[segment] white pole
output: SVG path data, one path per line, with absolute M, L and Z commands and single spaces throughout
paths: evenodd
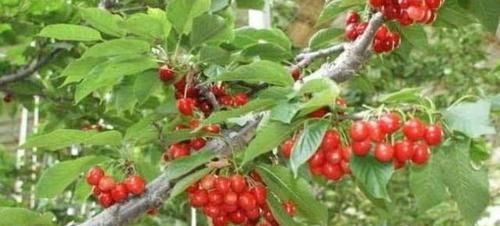
M 270 5 L 269 1 L 266 1 L 265 5 L 263 9 L 264 10 L 250 10 L 248 11 L 249 25 L 251 27 L 259 29 L 270 28 L 271 26 L 271 12 Z
M 36 147 L 32 149 L 32 158 L 31 169 L 32 171 L 31 178 L 33 182 L 31 186 L 31 190 L 30 205 L 33 209 L 35 206 L 35 184 L 37 177 L 37 173 L 36 173 L 39 166 L 37 153 L 37 149 Z M 33 134 L 35 134 L 38 132 L 39 118 L 39 107 L 40 99 L 38 96 L 34 96 L 34 101 L 33 122 Z
M 27 109 L 23 107 L 21 111 L 21 118 L 19 132 L 19 140 L 18 145 L 20 146 L 24 144 L 26 140 L 28 129 L 28 119 L 29 113 Z M 25 165 L 24 156 L 25 158 L 25 149 L 21 148 L 18 148 L 16 154 L 16 169 L 19 170 Z M 18 203 L 22 202 L 22 190 L 23 182 L 21 179 L 17 178 L 15 183 L 15 187 L 14 189 L 15 191 L 14 198 Z

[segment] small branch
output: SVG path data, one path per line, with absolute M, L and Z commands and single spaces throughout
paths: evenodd
M 321 49 L 316 51 L 303 53 L 298 55 L 295 60 L 299 62 L 293 66 L 296 66 L 294 67 L 305 68 L 306 67 L 318 58 L 320 58 L 327 57 L 336 53 L 344 51 L 344 49 L 345 43 L 341 43 L 329 47 L 324 49 Z
M 220 106 L 215 95 L 213 93 L 208 87 L 208 86 L 200 84 L 197 87 L 202 95 L 207 99 L 213 108 L 216 111 L 220 109 Z
M 22 80 L 30 76 L 36 72 L 41 68 L 47 64 L 61 53 L 63 52 L 63 49 L 57 49 L 46 55 L 45 56 L 38 58 L 40 59 L 34 61 L 24 68 L 17 71 L 11 74 L 7 74 L 0 77 L 0 86 L 3 86 L 9 83 L 15 82 L 21 80 Z

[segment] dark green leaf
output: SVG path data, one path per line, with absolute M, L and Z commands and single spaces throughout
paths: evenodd
M 261 43 L 269 43 L 274 44 L 280 47 L 285 50 L 291 50 L 291 43 L 289 39 L 286 34 L 282 31 L 278 29 L 258 29 L 247 27 L 242 28 L 238 28 L 235 32 L 235 38 L 232 44 L 238 48 L 242 49 Z
M 332 0 L 324 7 L 316 23 L 319 25 L 332 20 L 337 17 L 340 13 L 345 12 L 347 9 L 358 6 L 363 6 L 367 2 L 363 0 Z
M 195 18 L 193 22 L 191 38 L 191 45 L 195 46 L 199 46 L 205 43 L 219 44 L 219 43 L 231 41 L 234 37 L 233 29 L 232 24 L 228 24 L 222 16 L 208 14 L 204 14 Z
M 202 122 L 206 125 L 220 123 L 225 121 L 230 118 L 240 117 L 252 112 L 259 112 L 270 109 L 275 103 L 275 101 L 270 99 L 255 99 L 243 106 L 224 111 L 215 112 Z
M 322 141 L 324 135 L 329 126 L 328 121 L 318 120 L 314 120 L 310 121 L 306 121 L 305 127 L 303 131 L 300 136 L 294 144 L 290 160 L 290 166 L 296 178 L 297 177 L 299 168 L 301 166 L 311 157 L 312 157 L 319 147 Z
M 225 65 L 229 63 L 231 54 L 230 52 L 223 49 L 219 47 L 213 46 L 205 46 L 200 49 L 199 57 L 201 62 L 205 63 L 214 64 Z
M 236 0 L 236 3 L 238 8 L 249 9 L 255 9 L 259 10 L 264 8 L 263 7 L 265 6 L 265 0 Z
M 78 41 L 97 41 L 102 39 L 102 38 L 99 32 L 91 28 L 83 26 L 70 24 L 53 24 L 45 27 L 41 30 L 38 36 L 57 39 L 59 40 Z
M 465 7 L 468 10 L 476 17 L 478 18 L 481 23 L 486 29 L 488 31 L 495 34 L 498 28 L 500 17 L 500 1 L 496 0 L 483 0 L 479 1 L 468 1 Z
M 432 159 L 426 166 L 420 167 L 412 167 L 410 172 L 410 176 L 409 180 L 412 193 L 415 197 L 417 207 L 419 211 L 424 212 L 429 209 L 437 205 L 446 200 L 447 196 L 447 192 L 446 187 L 444 183 L 441 178 L 442 178 L 439 162 Z
M 170 193 L 169 199 L 175 198 L 177 196 L 184 192 L 187 188 L 195 183 L 201 179 L 211 171 L 212 170 L 208 168 L 204 168 L 204 169 L 199 170 L 183 178 L 177 182 Z
M 168 3 L 167 10 L 168 14 L 167 15 L 174 28 L 180 33 L 189 33 L 191 30 L 194 18 L 201 15 L 206 12 L 210 9 L 211 1 L 209 0 L 173 0 Z
M 206 163 L 207 163 L 215 157 L 215 153 L 210 150 L 202 149 L 202 150 L 193 154 L 189 156 L 177 159 L 172 162 L 166 169 L 167 174 L 167 178 L 171 179 L 175 179 L 179 177 L 184 175 L 189 172 Z
M 242 55 L 246 57 L 259 57 L 260 59 L 273 61 L 276 62 L 283 61 L 292 58 L 291 52 L 276 45 L 271 43 L 258 43 L 243 50 Z
M 119 145 L 122 140 L 121 134 L 117 131 L 107 131 L 103 132 L 89 131 L 76 130 L 64 129 L 59 129 L 46 134 L 37 135 L 29 138 L 23 146 L 25 148 L 31 148 L 36 147 L 42 149 L 53 150 L 57 150 L 63 148 L 68 147 L 73 144 L 96 145 Z
M 147 101 L 149 97 L 156 93 L 157 92 L 161 91 L 162 86 L 162 82 L 161 84 L 158 79 L 158 75 L 156 71 L 149 70 L 139 74 L 136 77 L 135 83 L 133 88 L 133 92 L 139 103 L 141 104 Z
M 273 193 L 269 192 L 267 195 L 267 202 L 271 211 L 277 222 L 281 225 L 293 226 L 297 226 L 300 225 L 296 223 L 285 211 L 283 207 L 278 198 Z
M 356 179 L 356 180 L 369 194 L 375 198 L 390 200 L 387 190 L 387 185 L 394 171 L 393 163 L 385 164 L 381 163 L 371 156 L 361 157 L 353 156 L 350 161 L 350 165 L 353 175 Z
M 89 57 L 109 57 L 121 55 L 134 54 L 141 54 L 146 53 L 150 51 L 150 47 L 148 43 L 144 41 L 127 39 L 116 39 L 97 44 L 93 46 L 86 51 L 82 57 L 88 58 Z
M 241 66 L 236 69 L 232 71 L 226 72 L 212 79 L 218 81 L 242 81 L 252 83 L 258 83 L 263 82 L 274 85 L 283 86 L 291 86 L 294 82 L 288 71 L 284 67 L 279 64 L 272 62 L 263 60 L 247 65 Z

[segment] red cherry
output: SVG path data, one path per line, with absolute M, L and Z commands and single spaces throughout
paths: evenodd
M 340 136 L 338 133 L 338 132 L 331 130 L 327 130 L 324 136 L 320 147 L 326 151 L 333 150 L 338 148 L 340 143 Z
M 248 103 L 249 99 L 246 93 L 238 93 L 240 94 L 236 94 L 233 98 L 233 105 L 236 106 L 242 106 Z
M 207 191 L 203 190 L 199 190 L 194 193 L 191 193 L 189 196 L 190 202 L 193 207 L 197 207 L 197 208 L 205 206 L 208 202 L 208 195 Z
M 95 197 L 96 197 L 100 196 L 98 195 L 102 193 L 99 189 L 98 186 L 93 186 L 92 188 L 92 192 Z
M 352 150 L 351 146 L 346 146 L 348 147 L 342 147 L 341 150 L 341 154 L 343 159 L 346 160 L 350 160 L 352 154 Z
M 221 177 L 216 178 L 215 183 L 215 189 L 222 194 L 226 194 L 231 188 L 231 183 L 229 179 L 225 177 L 219 176 Z
M 378 122 L 379 127 L 382 132 L 387 134 L 391 134 L 397 131 L 401 125 L 401 121 L 399 115 L 395 113 L 389 113 L 391 114 L 386 114 L 380 117 L 379 121 Z
M 431 10 L 431 14 L 427 17 L 426 16 L 426 21 L 423 23 L 427 24 L 431 24 L 435 21 L 437 17 L 437 13 L 436 12 L 432 12 Z
M 357 142 L 352 143 L 352 150 L 355 155 L 360 156 L 366 156 L 370 151 L 372 144 L 371 146 L 371 141 L 367 140 L 363 141 Z
M 108 193 L 102 193 L 98 196 L 98 200 L 100 204 L 103 208 L 107 208 L 113 205 L 114 203 L 114 202 L 111 195 Z
M 326 161 L 325 156 L 325 152 L 321 149 L 315 153 L 308 161 L 310 165 L 314 167 L 315 166 L 322 166 L 325 162 Z
M 394 32 L 393 32 L 389 34 L 388 38 L 392 44 L 393 48 L 398 48 L 400 46 L 401 42 L 401 38 L 399 34 L 400 33 Z
M 441 7 L 441 5 L 443 2 L 443 0 L 425 0 L 426 6 L 431 9 L 435 11 L 436 10 Z
M 219 192 L 215 191 L 209 191 L 208 194 L 208 200 L 210 203 L 211 204 L 215 205 L 219 205 L 223 203 L 224 203 L 224 196 L 222 196 Z
M 238 198 L 238 206 L 243 209 L 248 210 L 249 210 L 253 209 L 257 207 L 257 202 L 254 196 L 249 192 L 244 192 L 246 193 L 242 193 Z
M 263 213 L 265 219 L 269 222 L 276 222 L 275 218 L 274 217 L 270 211 L 266 211 L 265 213 L 264 211 L 264 215 Z
M 290 138 L 283 143 L 280 148 L 282 153 L 285 158 L 290 158 L 293 148 L 294 142 L 295 142 L 293 138 Z
M 267 188 L 261 185 L 257 185 L 249 190 L 255 198 L 257 202 L 257 204 L 261 205 L 265 203 L 266 203 L 267 193 Z
M 337 181 L 338 180 L 343 176 L 343 172 L 341 167 L 340 164 L 334 164 L 326 163 L 325 165 L 324 163 L 322 170 L 322 174 L 326 177 L 331 180 Z
M 392 161 L 394 154 L 394 150 L 392 146 L 392 145 L 385 143 L 378 143 L 375 149 L 374 155 L 377 160 L 384 163 Z
M 204 130 L 210 133 L 216 133 L 214 134 L 220 133 L 221 129 L 220 125 L 216 124 L 214 124 L 204 127 Z
M 352 12 L 348 12 L 346 19 L 346 24 L 350 24 L 357 23 L 360 21 L 360 16 L 357 12 L 351 11 Z
M 110 193 L 114 201 L 114 202 L 119 203 L 124 201 L 127 199 L 129 192 L 127 188 L 124 184 L 119 184 L 115 186 L 115 187 Z
M 199 184 L 198 182 L 197 182 L 193 184 L 186 189 L 187 192 L 190 193 L 194 193 L 200 189 Z
M 203 210 L 204 214 L 212 218 L 214 218 L 218 217 L 221 213 L 221 211 L 219 207 L 211 204 L 207 204 L 209 205 L 204 206 Z
M 167 65 L 164 65 L 159 68 L 159 77 L 163 82 L 167 82 L 173 80 L 175 76 L 175 72 Z
M 381 7 L 384 3 L 384 0 L 369 0 L 370 5 L 375 8 Z
M 250 177 L 254 179 L 254 180 L 258 182 L 263 183 L 262 179 L 258 173 L 254 170 L 250 172 Z
M 260 212 L 258 208 L 252 208 L 254 209 L 245 210 L 245 214 L 248 218 L 248 219 L 252 220 L 256 220 L 256 219 L 260 218 Z
M 6 103 L 8 103 L 12 102 L 13 98 L 13 95 L 9 93 L 7 94 L 3 97 L 3 101 Z
M 414 154 L 413 143 L 409 142 L 411 141 L 397 141 L 394 145 L 394 156 L 396 160 L 397 161 L 403 163 L 411 159 Z
M 381 142 L 383 141 L 385 137 L 385 133 L 381 130 L 378 123 L 374 121 L 370 121 L 366 123 L 368 128 L 369 134 L 370 139 L 375 142 Z
M 227 226 L 229 222 L 229 220 L 227 216 L 223 215 L 220 215 L 216 217 L 212 220 L 214 226 Z
M 400 17 L 398 19 L 399 23 L 403 26 L 409 26 L 409 25 L 413 24 L 414 20 L 410 18 L 406 10 L 403 10 L 401 13 Z
M 217 179 L 214 175 L 210 174 L 208 175 L 207 175 L 200 180 L 199 185 L 202 189 L 208 190 L 212 190 L 210 189 L 214 188 L 215 182 Z
M 355 23 L 351 23 L 353 24 L 348 24 L 345 29 L 345 36 L 346 40 L 350 41 L 354 41 L 359 35 L 356 30 L 357 24 Z
M 207 101 L 205 101 L 207 100 L 203 101 L 199 104 L 199 108 L 205 115 L 206 116 L 210 115 L 212 113 L 213 109 L 212 105 Z
M 300 80 L 301 73 L 301 69 L 298 67 L 294 67 L 290 70 L 292 71 L 290 72 L 294 80 L 297 81 L 299 78 Z
M 334 149 L 336 150 L 326 151 L 325 152 L 325 158 L 328 163 L 335 164 L 339 164 L 342 159 L 341 153 L 339 149 Z
M 358 24 L 357 24 L 356 28 L 356 32 L 358 36 L 362 34 L 363 34 L 366 29 L 368 25 L 368 23 L 366 22 L 362 22 Z
M 217 97 L 225 96 L 226 95 L 225 88 L 224 86 L 220 85 L 215 85 L 217 86 L 212 86 L 211 90 L 213 94 Z
M 425 134 L 425 126 L 419 119 L 415 118 L 406 122 L 403 127 L 403 133 L 405 134 L 406 138 L 410 140 L 411 141 L 416 141 L 424 138 Z
M 373 45 L 373 49 L 375 53 L 383 53 L 385 51 L 384 44 L 383 40 L 375 39 L 374 38 Z
M 170 146 L 169 152 L 173 159 L 177 159 L 182 157 L 189 156 L 190 154 L 189 146 L 188 148 L 187 145 L 179 143 L 178 144 L 174 144 Z
M 195 138 L 191 139 L 190 144 L 191 148 L 192 148 L 196 150 L 200 150 L 201 149 L 205 146 L 207 141 L 205 139 L 200 137 L 201 138 Z
M 413 145 L 414 153 L 414 154 L 412 158 L 412 162 L 418 165 L 423 165 L 427 163 L 429 159 L 430 155 L 430 151 L 428 146 L 426 144 L 422 143 L 417 143 Z
M 312 175 L 317 176 L 323 175 L 322 174 L 323 172 L 322 171 L 323 165 L 313 166 L 314 165 L 309 165 L 309 168 L 312 174 Z
M 232 106 L 233 104 L 233 98 L 231 96 L 225 95 L 220 97 L 219 96 L 218 101 L 223 105 L 228 106 Z
M 292 216 L 296 215 L 296 208 L 295 204 L 291 201 L 286 201 L 288 202 L 283 203 L 283 208 L 284 208 L 286 213 L 290 216 Z
M 393 162 L 394 167 L 396 170 L 399 169 L 403 168 L 405 166 L 405 162 L 402 162 L 395 160 Z
M 186 81 L 186 77 L 183 77 L 182 79 L 175 83 L 174 82 L 174 86 L 176 90 L 177 91 L 183 94 L 186 88 L 187 83 Z
M 231 181 L 231 188 L 234 192 L 239 193 L 240 193 L 246 190 L 247 189 L 247 185 L 246 181 L 244 177 L 238 174 L 232 176 L 228 179 Z
M 387 26 L 383 25 L 382 26 L 377 29 L 379 30 L 377 30 L 375 35 L 375 39 L 384 40 L 390 32 Z
M 353 141 L 363 141 L 367 139 L 369 135 L 368 127 L 366 123 L 363 121 L 355 121 L 357 122 L 353 122 L 350 129 L 350 137 L 351 137 Z
M 237 224 L 241 224 L 245 223 L 248 219 L 246 215 L 245 215 L 243 211 L 239 210 L 230 214 L 230 219 L 232 223 Z
M 442 130 L 440 125 L 431 125 L 426 128 L 425 137 L 424 137 L 427 144 L 432 146 L 440 144 L 442 141 Z
M 108 176 L 103 176 L 99 182 L 98 187 L 100 191 L 104 192 L 108 192 L 112 190 L 116 186 L 116 182 L 115 181 L 112 177 Z
M 94 186 L 99 184 L 99 182 L 104 175 L 105 173 L 103 169 L 97 166 L 90 168 L 86 175 L 86 177 L 87 183 Z
M 178 100 L 177 101 L 177 107 L 180 113 L 187 116 L 191 116 L 193 114 L 195 101 L 193 99 L 189 98 L 182 98 Z
M 226 213 L 231 213 L 239 209 L 238 208 L 238 207 L 236 203 L 237 203 L 237 197 L 235 203 L 235 204 L 230 205 L 226 204 L 221 205 L 221 209 Z
M 327 114 L 329 113 L 329 109 L 327 107 L 323 107 L 323 108 L 318 109 L 313 112 L 308 115 L 311 118 L 321 118 Z
M 351 172 L 350 165 L 349 167 L 349 162 L 345 160 L 342 160 L 340 164 L 341 167 L 343 172 L 346 174 L 350 174 Z
M 124 182 L 125 185 L 129 192 L 135 195 L 139 195 L 143 194 L 146 188 L 146 184 L 145 180 L 141 177 L 137 175 L 132 175 L 134 176 L 129 176 Z
M 426 14 L 426 9 L 422 7 L 414 6 L 410 6 L 407 10 L 408 15 L 412 20 L 419 21 L 425 18 Z

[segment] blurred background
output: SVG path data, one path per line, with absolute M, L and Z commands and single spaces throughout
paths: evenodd
M 500 67 L 500 31 L 492 35 L 474 24 L 454 29 L 436 27 L 425 27 L 425 34 L 429 44 L 414 46 L 409 52 L 405 47 L 390 55 L 375 56 L 358 77 L 344 86 L 343 92 L 349 104 L 357 104 L 375 105 L 377 99 L 380 95 L 411 87 L 420 87 L 425 96 L 433 99 L 441 109 L 448 106 L 463 95 L 480 96 L 493 96 L 497 104 L 493 117 L 496 129 L 500 131 Z M 43 167 L 52 164 L 54 158 L 47 154 L 35 158 L 32 150 L 17 150 L 20 139 L 33 132 L 39 120 L 34 107 L 26 109 L 15 103 L 1 102 L 0 107 L 0 194 L 0 204 L 16 206 L 31 202 L 33 198 L 30 193 L 34 179 Z M 95 5 L 97 1 L 76 1 L 42 0 L 32 1 L 10 0 L 0 0 L 0 71 L 6 71 L 5 66 L 13 63 L 21 65 L 26 63 L 24 55 L 29 41 L 15 35 L 23 29 L 29 29 L 31 24 L 24 24 L 26 18 L 30 18 L 34 24 L 47 19 L 56 20 L 64 20 L 66 14 L 70 13 L 68 4 Z M 268 6 L 273 27 L 279 28 L 288 34 L 298 51 L 310 45 L 311 37 L 319 30 L 328 28 L 329 35 L 340 42 L 343 38 L 344 17 L 318 24 L 317 20 L 325 1 L 321 0 L 275 0 Z M 445 202 L 424 214 L 419 214 L 408 188 L 407 171 L 397 172 L 390 185 L 396 207 L 388 224 L 395 225 L 464 225 L 456 205 L 451 202 Z M 343 180 L 342 182 L 328 185 L 326 189 L 319 193 L 318 198 L 326 202 L 329 208 L 332 225 L 376 225 L 380 223 L 372 205 L 358 190 L 352 190 L 352 180 Z M 496 134 L 489 137 L 484 150 L 486 155 L 492 155 L 489 161 L 491 198 L 490 206 L 478 225 L 500 225 L 500 135 Z M 160 217 L 142 219 L 137 225 L 187 225 L 188 206 L 180 199 L 163 207 Z M 50 204 L 40 207 L 55 210 L 66 216 L 65 222 L 86 218 L 94 205 L 87 201 L 75 201 L 71 193 L 55 206 Z M 148 6 L 163 7 L 164 1 L 145 0 L 143 1 L 121 1 L 132 10 L 141 10 Z M 237 18 L 240 26 L 248 25 L 248 10 L 238 10 Z M 174 208 L 181 202 L 183 209 Z

